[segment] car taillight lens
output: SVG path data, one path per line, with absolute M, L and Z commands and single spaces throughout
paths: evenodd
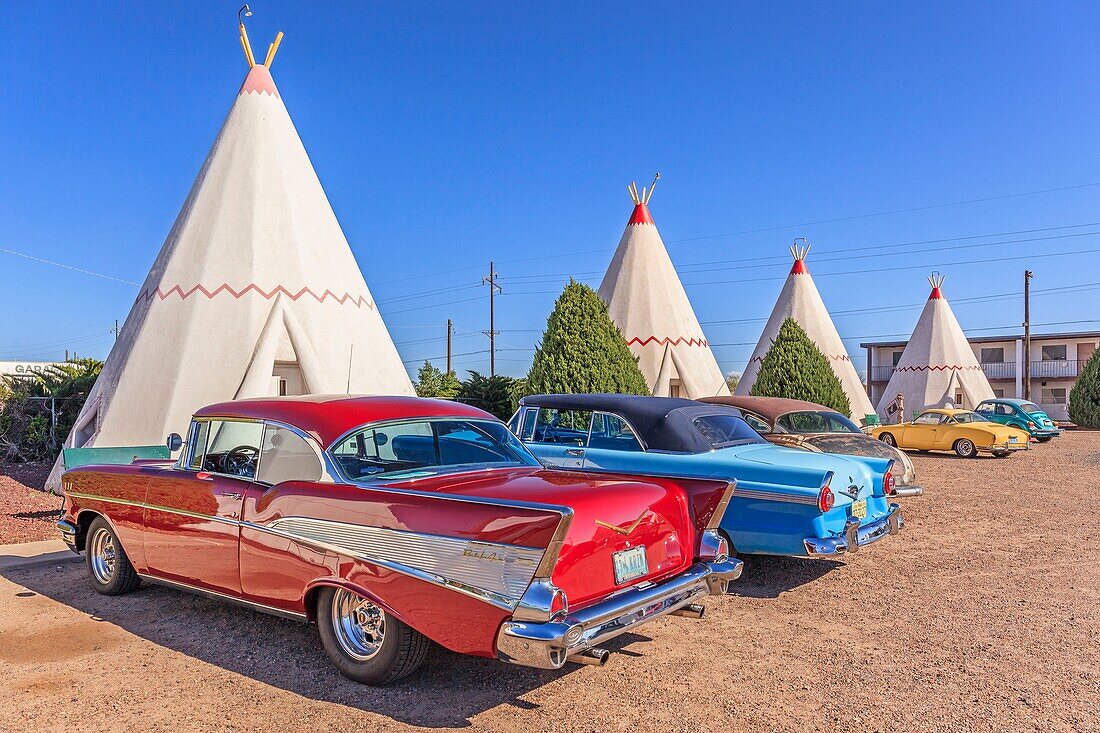
M 1036 427 L 1035 423 L 1030 421 L 1027 424 L 1029 429 L 1035 429 Z
M 883 481 L 883 495 L 890 496 L 894 495 L 896 490 L 895 485 L 895 478 L 892 471 L 888 471 L 884 474 Z
M 725 563 L 729 558 L 729 545 L 724 536 L 719 535 L 717 544 L 717 548 L 714 560 L 717 563 Z
M 564 592 L 560 589 L 555 589 L 551 602 L 550 613 L 550 619 L 553 620 L 566 615 L 568 611 L 568 601 Z
M 829 485 L 827 484 L 821 488 L 818 500 L 818 506 L 821 512 L 824 513 L 828 512 L 834 505 L 834 496 Z

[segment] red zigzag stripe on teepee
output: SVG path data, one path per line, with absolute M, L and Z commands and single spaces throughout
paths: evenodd
M 659 338 L 655 336 L 650 336 L 644 339 L 637 337 L 632 338 L 628 341 L 628 345 L 636 344 L 641 346 L 645 346 L 651 343 L 655 343 L 661 345 L 667 344 L 675 346 L 679 345 L 696 346 L 700 346 L 705 347 L 709 345 L 706 339 L 700 339 L 681 337 L 673 338 Z
M 848 355 L 825 355 L 827 359 L 834 361 L 851 361 Z M 751 359 L 749 363 L 758 362 L 763 362 L 764 357 L 757 356 Z
M 152 291 L 144 290 L 137 296 L 136 303 L 144 300 L 149 301 L 156 297 L 163 301 L 174 293 L 184 300 L 198 292 L 209 300 L 224 292 L 238 299 L 250 292 L 254 292 L 265 299 L 269 300 L 277 295 L 282 294 L 295 301 L 307 294 L 322 304 L 328 297 L 342 305 L 349 303 L 361 308 L 365 305 L 372 310 L 376 309 L 374 303 L 362 296 L 353 296 L 346 291 L 341 297 L 327 289 L 319 295 L 309 288 L 304 286 L 298 293 L 293 293 L 281 285 L 275 286 L 271 291 L 265 291 L 252 282 L 239 291 L 224 283 L 212 291 L 199 284 L 186 291 L 177 285 L 165 291 L 159 288 Z
M 908 371 L 912 372 L 923 371 L 983 371 L 981 366 L 942 365 L 941 365 L 925 365 L 921 366 L 914 366 L 896 367 L 894 371 Z

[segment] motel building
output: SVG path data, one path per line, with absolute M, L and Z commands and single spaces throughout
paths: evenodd
M 1031 376 L 1031 398 L 1055 421 L 1068 421 L 1068 397 L 1080 370 L 1100 343 L 1100 331 L 1032 335 L 1029 359 Z M 979 336 L 967 339 L 997 397 L 1024 398 L 1024 355 L 1023 336 Z M 906 341 L 860 343 L 867 353 L 868 393 L 873 404 L 878 404 L 906 345 Z M 962 394 L 956 396 L 956 405 L 963 406 Z
M 27 376 L 44 371 L 47 367 L 58 365 L 60 362 L 16 361 L 0 361 L 0 377 L 5 376 Z

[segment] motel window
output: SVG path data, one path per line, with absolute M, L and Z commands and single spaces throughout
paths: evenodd
M 1065 344 L 1058 345 L 1048 345 L 1042 347 L 1042 355 L 1041 357 L 1043 361 L 1052 361 L 1054 360 L 1063 361 L 1067 359 L 1067 348 Z
M 1042 388 L 1042 402 L 1045 404 L 1065 404 L 1067 401 L 1067 389 L 1063 387 L 1061 388 Z
M 993 389 L 995 397 L 1000 398 L 1004 398 L 1005 396 L 1005 390 L 1003 389 Z
M 981 348 L 980 362 L 984 364 L 997 363 L 1004 363 L 1004 347 L 995 347 L 993 348 Z
M 897 350 L 892 353 L 892 366 L 896 367 L 899 363 L 904 352 L 905 351 L 899 351 Z

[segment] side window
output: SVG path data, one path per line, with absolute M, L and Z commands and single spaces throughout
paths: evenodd
M 981 414 L 985 415 L 994 414 L 996 411 L 996 406 L 992 403 L 981 403 L 976 409 L 975 411 Z
M 620 451 L 641 452 L 643 449 L 637 437 L 626 422 L 619 416 L 606 413 L 596 413 L 592 419 L 592 429 L 588 444 L 589 448 Z
M 248 421 L 212 420 L 208 423 L 209 437 L 207 449 L 202 462 L 202 470 L 249 479 L 255 478 L 260 449 L 263 442 L 264 423 Z
M 530 441 L 539 443 L 560 444 L 584 447 L 587 443 L 588 433 L 592 417 L 592 411 L 570 410 L 560 410 L 549 408 L 539 409 Z
M 535 428 L 539 410 L 534 408 L 524 408 L 518 415 L 516 421 L 518 423 L 514 428 L 518 438 L 524 441 L 531 441 L 534 436 Z
M 917 424 L 934 425 L 940 424 L 942 415 L 935 413 L 924 413 L 917 418 L 914 422 Z
M 210 424 L 208 421 L 196 421 L 192 423 L 188 444 L 189 457 L 186 468 L 197 471 L 202 469 L 204 456 L 206 452 L 208 436 Z
M 322 477 L 322 466 L 320 460 L 310 444 L 304 439 L 291 430 L 279 426 L 267 425 L 264 431 L 263 443 L 260 454 L 259 468 L 256 474 L 256 480 L 272 485 L 291 480 L 308 481 L 316 481 Z
M 771 432 L 771 426 L 762 418 L 752 413 L 741 411 L 745 420 L 753 429 L 762 434 L 766 434 Z
M 1009 416 L 1014 414 L 1014 410 L 1011 406 L 1004 404 L 998 404 L 996 407 L 995 414 L 1005 416 Z

